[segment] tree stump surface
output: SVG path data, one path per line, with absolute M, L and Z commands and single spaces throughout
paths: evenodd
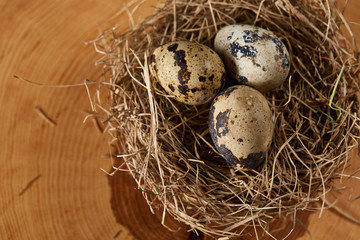
M 124 30 L 129 28 L 128 17 L 126 13 L 115 15 L 129 1 L 113 0 L 65 0 L 57 1 L 35 0 L 0 0 L 0 95 L 1 99 L 0 172 L 0 239 L 50 239 L 54 240 L 75 239 L 132 239 L 147 240 L 168 239 L 204 239 L 202 235 L 198 236 L 188 231 L 187 226 L 167 217 L 167 228 L 161 225 L 161 211 L 155 214 L 151 213 L 140 192 L 135 190 L 133 180 L 127 173 L 119 173 L 110 178 L 99 168 L 110 169 L 110 160 L 103 156 L 109 152 L 109 136 L 98 132 L 90 118 L 83 124 L 86 114 L 91 108 L 85 87 L 57 88 L 33 85 L 14 78 L 14 75 L 44 84 L 67 84 L 82 83 L 86 79 L 95 79 L 101 71 L 101 67 L 95 67 L 94 62 L 102 56 L 95 52 L 93 46 L 83 44 L 96 38 L 99 33 L 117 24 Z M 298 211 L 296 229 L 288 239 L 337 239 L 358 240 L 360 235 L 360 226 L 344 218 L 333 210 L 325 210 L 319 219 L 320 210 L 313 213 Z M 347 189 L 340 195 L 336 206 L 360 220 L 360 200 L 353 200 L 360 195 L 359 180 L 351 179 L 342 184 Z M 350 0 L 345 14 L 356 36 L 360 40 L 360 1 Z M 150 14 L 155 10 L 150 6 L 158 4 L 155 0 L 144 2 L 133 17 L 137 22 Z M 273 223 L 273 229 L 281 229 L 275 236 L 284 237 L 290 229 L 291 224 L 283 219 Z M 354 151 L 352 160 L 346 172 L 351 173 L 360 167 L 360 156 Z M 242 239 L 256 239 L 254 235 Z M 346 0 L 340 0 L 338 4 L 343 5 Z M 260 239 L 271 239 L 260 236 Z M 91 91 L 95 87 L 89 86 Z

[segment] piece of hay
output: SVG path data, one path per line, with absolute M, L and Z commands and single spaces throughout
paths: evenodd
M 56 122 L 47 115 L 43 110 L 43 109 L 38 106 L 35 106 L 35 109 L 39 116 L 53 127 L 56 126 Z
M 160 207 L 163 211 L 163 224 L 166 211 L 195 230 L 201 230 L 206 234 L 219 237 L 241 236 L 247 226 L 259 226 L 266 230 L 268 221 L 283 213 L 295 215 L 297 209 L 312 209 L 311 204 L 326 199 L 326 193 L 332 189 L 333 179 L 338 178 L 337 171 L 344 169 L 349 160 L 349 153 L 357 143 L 360 128 L 358 115 L 359 69 L 356 41 L 348 42 L 346 36 L 353 36 L 339 9 L 329 0 L 296 1 L 286 0 L 249 0 L 225 1 L 199 0 L 195 1 L 169 1 L 153 15 L 123 34 L 114 28 L 101 34 L 94 42 L 96 50 L 104 55 L 97 63 L 105 67 L 103 87 L 107 87 L 110 94 L 110 106 L 93 101 L 93 106 L 100 106 L 107 116 L 108 133 L 112 136 L 112 143 L 123 157 L 123 163 L 135 179 L 136 187 L 142 191 L 150 209 Z M 226 25 L 237 23 L 253 24 L 273 31 L 288 47 L 291 59 L 291 68 L 289 78 L 282 87 L 265 95 L 271 104 L 275 126 L 274 138 L 264 164 L 256 170 L 235 170 L 227 164 L 214 148 L 210 138 L 207 121 L 210 103 L 199 106 L 190 106 L 174 101 L 160 86 L 149 71 L 148 58 L 157 46 L 175 40 L 187 40 L 199 42 L 211 47 L 217 30 Z M 114 167 L 115 172 L 121 169 Z

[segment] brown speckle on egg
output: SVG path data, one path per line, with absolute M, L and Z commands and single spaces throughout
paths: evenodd
M 186 95 L 189 90 L 188 86 L 186 85 L 178 85 L 178 89 L 181 94 Z
M 171 91 L 174 92 L 175 90 L 174 86 L 171 84 L 168 85 L 168 86 Z
M 240 83 L 244 83 L 248 82 L 248 79 L 244 76 L 238 76 L 238 82 Z
M 206 80 L 207 79 L 203 76 L 199 76 L 199 81 L 201 82 L 205 82 Z
M 169 45 L 167 49 L 169 50 L 167 51 L 173 52 L 177 49 L 178 45 L 179 44 L 175 43 L 170 45 Z

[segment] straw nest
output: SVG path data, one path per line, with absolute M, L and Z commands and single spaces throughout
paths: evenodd
M 114 171 L 110 174 L 125 170 L 130 172 L 151 209 L 159 207 L 166 213 L 196 229 L 213 236 L 228 237 L 239 235 L 249 225 L 260 226 L 266 230 L 267 222 L 281 213 L 293 213 L 298 209 L 310 209 L 310 204 L 322 200 L 332 187 L 333 180 L 339 177 L 349 158 L 349 151 L 356 145 L 359 132 L 358 108 L 359 74 L 356 45 L 351 31 L 334 1 L 324 0 L 301 1 L 293 0 L 257 0 L 211 1 L 168 1 L 152 15 L 139 24 L 125 32 L 119 32 L 116 27 L 103 33 L 94 41 L 96 50 L 105 55 L 96 63 L 104 66 L 104 81 L 100 84 L 110 95 L 110 105 L 101 104 L 96 100 L 91 103 L 106 112 L 107 131 L 112 137 L 112 144 L 116 149 Z M 214 148 L 208 131 L 208 115 L 210 103 L 199 106 L 190 106 L 177 102 L 167 95 L 150 73 L 148 57 L 157 46 L 176 40 L 189 40 L 212 46 L 215 34 L 224 25 L 243 23 L 255 25 L 271 30 L 287 45 L 291 56 L 291 70 L 288 78 L 282 87 L 267 94 L 275 122 L 275 134 L 264 164 L 255 170 L 237 169 L 230 167 Z

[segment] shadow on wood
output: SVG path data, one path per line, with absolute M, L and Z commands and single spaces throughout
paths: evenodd
M 162 213 L 162 209 L 155 210 L 156 214 L 152 214 L 140 191 L 135 188 L 134 180 L 132 178 L 129 174 L 122 172 L 118 172 L 116 175 L 107 177 L 111 190 L 111 205 L 114 217 L 118 223 L 126 227 L 136 239 L 147 240 L 152 240 L 159 239 L 164 240 L 168 239 L 170 240 L 177 239 L 181 240 L 188 239 L 203 239 L 202 233 L 198 236 L 191 231 L 190 233 L 187 225 L 180 223 L 167 214 L 165 223 L 169 228 L 174 230 L 174 233 L 161 225 Z

